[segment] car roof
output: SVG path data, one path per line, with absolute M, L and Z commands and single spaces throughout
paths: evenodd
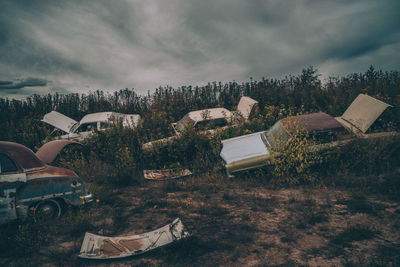
M 30 149 L 20 144 L 19 144 L 12 142 L 0 141 L 0 153 L 5 153 L 9 155 L 12 159 L 15 162 L 19 165 L 24 169 L 30 169 L 35 168 L 44 167 L 45 165 Z
M 112 114 L 116 112 L 97 112 L 99 113 L 94 113 L 85 115 L 82 119 L 81 118 L 80 124 L 83 124 L 88 123 L 101 121 L 104 122 L 108 121 Z
M 187 115 L 192 120 L 196 122 L 202 121 L 206 120 L 204 118 L 205 114 L 207 114 L 206 118 L 209 119 L 228 118 L 230 118 L 232 115 L 231 111 L 230 111 L 225 108 L 210 108 L 212 109 L 207 109 L 189 112 Z
M 344 126 L 339 123 L 336 119 L 329 115 L 323 112 L 317 112 L 319 113 L 314 113 L 302 115 L 288 117 L 281 120 L 282 123 L 287 130 L 291 132 L 294 125 L 304 127 L 306 131 L 311 132 L 337 131 L 341 130 L 345 130 Z

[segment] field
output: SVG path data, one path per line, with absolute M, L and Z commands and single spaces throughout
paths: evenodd
M 329 185 L 324 186 L 271 189 L 265 181 L 249 177 L 226 178 L 222 176 L 211 177 L 199 176 L 173 181 L 157 182 L 147 182 L 139 186 L 131 186 L 112 190 L 97 188 L 100 202 L 90 207 L 71 211 L 59 221 L 41 225 L 30 225 L 24 229 L 8 228 L 19 232 L 19 239 L 3 244 L 1 266 L 53 266 L 158 266 L 163 265 L 186 266 L 213 266 L 217 265 L 246 266 L 262 265 L 357 266 L 375 265 L 380 266 L 398 266 L 400 262 L 400 206 L 399 191 L 399 187 L 400 172 L 386 176 L 380 176 L 374 187 L 364 186 L 360 192 L 360 184 L 369 183 L 377 177 L 366 179 L 351 177 L 340 178 L 359 180 L 357 185 L 338 186 L 333 183 L 341 183 L 338 178 Z M 119 236 L 150 231 L 168 223 L 177 217 L 181 218 L 191 235 L 188 239 L 143 255 L 113 261 L 92 261 L 76 258 L 86 230 L 108 236 Z M 390 192 L 386 190 L 388 183 L 392 183 Z

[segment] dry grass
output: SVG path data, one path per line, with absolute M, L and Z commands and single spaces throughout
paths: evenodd
M 232 179 L 221 177 L 193 177 L 185 179 L 161 182 L 151 182 L 138 186 L 132 186 L 112 191 L 98 190 L 99 195 L 104 201 L 91 208 L 72 211 L 50 227 L 46 228 L 48 238 L 23 257 L 13 257 L 2 253 L 1 265 L 94 265 L 107 266 L 111 263 L 117 265 L 153 266 L 164 265 L 184 266 L 247 265 L 344 265 L 350 266 L 357 265 L 374 264 L 378 265 L 399 264 L 400 238 L 400 203 L 389 200 L 380 195 L 355 194 L 344 189 L 320 188 L 267 189 L 256 180 L 236 178 Z M 176 217 L 180 217 L 192 235 L 189 239 L 143 255 L 114 261 L 85 261 L 77 258 L 81 241 L 86 230 L 111 236 L 126 235 L 150 231 L 171 221 Z

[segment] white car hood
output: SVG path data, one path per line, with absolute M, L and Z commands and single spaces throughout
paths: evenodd
M 42 121 L 51 125 L 67 133 L 71 133 L 71 128 L 78 122 L 60 113 L 55 111 L 51 111 L 51 112 L 46 114 L 41 121 Z
M 256 133 L 229 139 L 222 141 L 223 148 L 222 149 L 220 155 L 224 160 L 228 164 L 246 159 L 253 158 L 259 156 L 266 155 L 270 154 L 270 153 L 263 141 L 261 136 L 265 133 L 264 131 Z

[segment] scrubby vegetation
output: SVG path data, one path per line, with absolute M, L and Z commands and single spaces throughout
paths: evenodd
M 119 124 L 84 141 L 83 146 L 70 147 L 59 156 L 55 164 L 72 169 L 89 183 L 99 202 L 94 207 L 69 211 L 63 218 L 59 225 L 22 223 L 16 226 L 10 225 L 1 229 L 3 256 L 12 253 L 29 256 L 44 244 L 54 241 L 54 235 L 67 236 L 78 236 L 89 230 L 113 229 L 109 234 L 119 234 L 129 223 L 127 219 L 148 209 L 159 212 L 166 223 L 168 219 L 177 216 L 184 217 L 189 224 L 198 217 L 204 228 L 189 229 L 199 235 L 177 248 L 192 253 L 192 257 L 200 258 L 214 250 L 230 251 L 234 248 L 233 243 L 249 244 L 258 239 L 256 232 L 268 231 L 254 225 L 259 213 L 269 213 L 284 203 L 289 211 L 295 213 L 296 223 L 289 218 L 283 220 L 277 231 L 284 234 L 278 238 L 283 248 L 293 243 L 301 237 L 296 231 L 307 231 L 312 228 L 324 236 L 329 228 L 328 222 L 335 210 L 334 205 L 346 205 L 349 213 L 364 213 L 374 217 L 380 210 L 369 203 L 366 194 L 379 194 L 391 201 L 398 201 L 400 193 L 398 170 L 400 163 L 400 138 L 365 140 L 361 139 L 325 153 L 310 154 L 306 149 L 312 142 L 299 131 L 296 141 L 282 147 L 282 156 L 274 166 L 241 173 L 236 179 L 241 183 L 251 182 L 264 188 L 311 185 L 320 187 L 333 186 L 356 192 L 349 197 L 335 202 L 326 201 L 324 205 L 317 204 L 310 193 L 300 201 L 295 198 L 280 200 L 253 195 L 248 199 L 247 192 L 243 187 L 240 195 L 235 194 L 233 182 L 223 177 L 220 154 L 222 139 L 268 129 L 278 120 L 289 115 L 323 111 L 333 116 L 340 116 L 359 93 L 365 93 L 392 105 L 374 125 L 370 131 L 400 131 L 400 71 L 380 71 L 370 67 L 365 73 L 351 74 L 344 77 L 333 77 L 322 83 L 315 68 L 309 66 L 299 76 L 288 76 L 283 79 L 265 79 L 243 83 L 211 83 L 203 87 L 186 86 L 178 88 L 162 87 L 144 96 L 127 89 L 111 93 L 98 91 L 87 94 L 49 95 L 34 95 L 24 100 L 0 99 L 0 140 L 17 142 L 25 145 L 35 151 L 52 131 L 51 127 L 39 121 L 45 113 L 55 110 L 77 120 L 90 112 L 113 111 L 129 114 L 141 114 L 143 121 L 137 129 L 128 129 Z M 249 96 L 259 102 L 257 113 L 252 114 L 249 121 L 210 137 L 190 130 L 166 146 L 147 153 L 142 152 L 142 143 L 173 135 L 169 123 L 177 121 L 190 111 L 221 106 L 233 111 L 242 95 Z M 163 183 L 160 188 L 153 185 L 148 191 L 142 175 L 144 169 L 158 169 L 185 166 L 198 175 L 183 182 Z M 342 246 L 351 247 L 351 242 L 371 239 L 380 234 L 377 230 L 357 225 L 348 227 L 341 232 L 327 236 L 325 246 Z M 186 265 L 190 263 L 170 254 L 167 248 L 157 257 L 164 257 L 166 263 Z M 134 207 L 119 194 L 127 186 L 137 189 Z M 101 206 L 106 207 L 112 225 L 98 223 L 103 216 L 95 211 Z M 204 196 L 197 205 L 193 204 L 187 193 Z M 253 249 L 265 251 L 272 249 L 276 244 L 260 242 L 264 245 Z M 69 253 L 63 256 L 54 251 L 54 258 L 60 257 L 73 265 Z M 227 261 L 236 261 L 243 253 L 237 250 L 235 255 L 229 254 Z M 231 207 L 237 208 L 247 205 L 239 215 Z M 216 237 L 204 236 L 204 229 L 213 233 Z M 145 216 L 147 221 L 140 221 L 143 228 L 151 220 Z M 9 247 L 8 242 L 18 249 L 18 253 Z M 226 218 L 236 222 L 230 225 Z M 219 229 L 211 229 L 211 223 Z M 398 256 L 394 262 L 399 263 Z
M 219 168 L 220 139 L 267 129 L 276 121 L 291 114 L 307 113 L 319 111 L 323 111 L 334 116 L 340 116 L 359 93 L 365 93 L 391 104 L 395 107 L 390 109 L 373 125 L 372 131 L 400 130 L 400 87 L 400 73 L 396 71 L 377 71 L 371 66 L 365 73 L 353 74 L 339 78 L 330 78 L 322 84 L 316 69 L 312 67 L 304 69 L 300 75 L 287 77 L 281 80 L 273 79 L 264 79 L 240 84 L 232 82 L 226 84 L 218 83 L 211 83 L 203 87 L 184 86 L 176 89 L 169 87 L 160 87 L 154 93 L 144 96 L 138 95 L 132 90 L 125 89 L 112 94 L 98 91 L 87 94 L 49 95 L 34 95 L 23 101 L 6 99 L 0 99 L 0 139 L 21 143 L 34 150 L 41 146 L 41 141 L 51 133 L 51 127 L 40 121 L 44 114 L 55 110 L 77 120 L 88 113 L 104 111 L 115 111 L 130 114 L 140 114 L 143 119 L 142 125 L 136 130 L 124 129 L 120 125 L 108 131 L 102 132 L 86 142 L 82 153 L 68 156 L 61 161 L 63 165 L 71 166 L 90 181 L 113 184 L 127 184 L 139 181 L 142 168 L 161 168 L 179 165 L 189 167 L 195 171 L 212 172 Z M 189 111 L 214 107 L 224 107 L 233 110 L 243 94 L 259 101 L 258 113 L 254 114 L 250 121 L 221 133 L 210 139 L 202 135 L 197 135 L 193 132 L 188 132 L 176 141 L 166 147 L 144 155 L 141 150 L 141 143 L 172 135 L 170 123 L 178 120 Z M 380 162 L 384 163 L 383 170 L 393 165 L 393 154 L 399 153 L 397 146 L 387 145 L 379 156 L 367 146 L 358 146 L 356 150 L 353 144 L 348 150 L 349 154 L 334 157 L 342 172 L 349 169 L 361 172 L 376 170 Z M 372 146 L 375 151 L 380 146 Z M 276 172 L 286 173 L 285 169 Z M 309 172 L 303 168 L 301 173 Z M 295 169 L 300 170 L 301 163 Z

